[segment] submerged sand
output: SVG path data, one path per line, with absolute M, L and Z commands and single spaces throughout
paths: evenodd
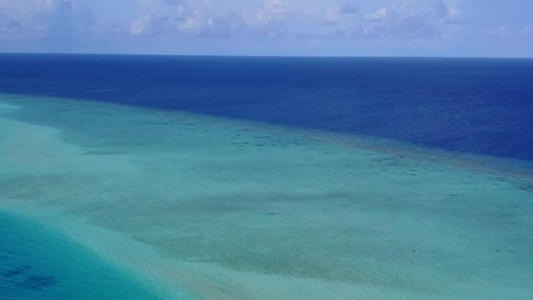
M 486 173 L 477 168 L 465 168 L 471 162 L 457 163 L 431 155 L 431 160 L 422 159 L 418 148 L 417 155 L 382 147 L 356 147 L 357 143 L 300 130 L 191 114 L 46 98 L 2 95 L 0 110 L 0 204 L 3 209 L 29 216 L 70 236 L 104 259 L 136 274 L 166 298 L 172 299 L 187 293 L 191 299 L 528 299 L 533 292 L 533 255 L 532 182 L 528 176 L 511 177 L 506 173 Z M 482 164 L 483 158 L 477 157 L 475 164 Z

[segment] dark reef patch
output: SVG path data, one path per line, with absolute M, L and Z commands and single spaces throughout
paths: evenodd
M 47 275 L 33 275 L 35 276 L 30 276 L 26 278 L 26 279 L 16 285 L 18 286 L 25 289 L 36 291 L 38 291 L 44 288 L 57 284 L 58 282 L 57 278 L 53 276 Z
M 2 273 L 2 277 L 7 278 L 16 277 L 14 276 L 23 275 L 30 269 L 30 266 L 27 265 L 23 265 L 18 267 L 12 268 Z

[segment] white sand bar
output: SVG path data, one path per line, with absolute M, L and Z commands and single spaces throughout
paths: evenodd
M 527 176 L 518 178 L 466 169 L 437 159 L 423 160 L 415 155 L 396 155 L 393 148 L 383 152 L 362 149 L 308 132 L 212 117 L 84 102 L 2 95 L 0 101 L 20 108 L 0 106 L 0 205 L 5 209 L 30 216 L 69 235 L 102 257 L 153 282 L 169 300 L 182 289 L 197 299 L 531 299 L 533 276 L 533 183 Z

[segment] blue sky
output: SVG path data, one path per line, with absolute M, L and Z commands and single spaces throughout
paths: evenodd
M 0 0 L 0 52 L 120 53 L 226 55 L 379 56 L 533 57 L 533 0 L 290 0 L 47 0 Z

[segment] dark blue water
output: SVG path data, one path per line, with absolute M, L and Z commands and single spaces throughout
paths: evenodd
M 178 110 L 345 133 L 382 137 L 433 147 L 478 154 L 533 160 L 533 60 L 515 59 L 344 58 L 270 58 L 212 57 L 48 55 L 18 55 L 2 54 L 0 58 L 0 92 L 63 97 Z

